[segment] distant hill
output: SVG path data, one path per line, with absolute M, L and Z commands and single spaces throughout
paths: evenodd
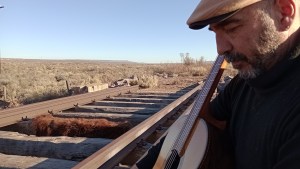
M 32 62 L 73 62 L 77 63 L 79 62 L 88 63 L 92 62 L 93 63 L 98 63 L 115 64 L 137 64 L 137 62 L 134 62 L 126 60 L 89 60 L 73 59 L 64 59 L 60 60 L 56 59 L 31 59 L 15 58 L 2 58 L 1 60 L 5 61 L 6 60 L 13 60 L 27 62 L 25 61 Z

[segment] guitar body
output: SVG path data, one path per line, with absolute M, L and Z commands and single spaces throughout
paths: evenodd
M 208 128 L 207 124 L 203 119 L 199 119 L 196 123 L 198 123 L 196 127 L 192 137 L 186 150 L 185 151 L 184 155 L 180 158 L 179 169 L 185 169 L 189 168 L 191 169 L 195 169 L 199 168 L 200 165 L 201 167 L 202 159 L 204 159 L 207 154 L 208 147 L 209 141 Z
M 207 151 L 208 135 L 208 129 L 206 123 L 203 119 L 200 119 L 196 128 L 193 136 L 188 146 L 184 155 L 180 159 L 178 169 L 196 169 L 200 166 L 201 160 L 205 155 L 206 149 Z M 171 149 L 180 130 L 183 126 L 185 119 L 186 121 L 187 115 L 184 115 L 179 118 L 171 127 L 168 132 L 161 150 L 155 165 L 153 169 L 161 169 L 165 167 L 167 158 L 168 158 L 170 154 L 169 155 L 170 149 Z
M 180 157 L 180 161 L 177 169 L 233 169 L 234 167 L 233 155 L 232 146 L 225 131 L 215 127 L 211 125 L 202 119 L 197 119 L 195 131 L 193 134 L 184 154 Z M 170 156 L 170 152 L 177 136 L 178 136 L 180 129 L 183 125 L 188 115 L 183 115 L 173 124 L 169 130 L 164 142 L 157 160 L 153 168 L 154 169 L 161 169 L 165 168 L 167 160 Z

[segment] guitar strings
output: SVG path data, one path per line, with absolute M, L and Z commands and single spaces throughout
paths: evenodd
M 217 73 L 215 72 L 211 72 L 213 73 L 211 74 L 215 76 L 211 76 L 210 77 L 207 82 L 203 88 L 202 92 L 198 95 L 197 100 L 198 100 L 199 98 L 201 102 L 197 104 L 196 105 L 193 109 L 191 115 L 187 120 L 185 123 L 188 125 L 189 125 L 193 124 L 195 120 L 193 120 L 197 114 L 193 112 L 197 110 L 203 105 L 203 99 L 200 99 L 203 95 L 207 95 L 209 91 L 207 86 L 209 86 L 209 89 L 212 85 L 213 84 L 209 82 L 213 82 L 213 80 L 216 76 Z M 171 155 L 167 163 L 167 164 L 166 168 L 172 167 L 170 165 L 173 163 L 176 157 L 177 156 L 173 154 L 175 153 L 171 153 Z M 178 146 L 175 145 L 183 144 L 182 143 L 183 141 L 179 139 L 180 140 L 176 140 L 175 143 L 178 142 L 179 142 L 179 144 L 175 144 L 174 149 L 177 150 Z M 180 133 L 179 135 L 181 135 L 182 132 L 185 138 L 186 135 L 188 135 L 188 133 L 187 131 L 183 129 Z M 215 67 L 221 65 L 219 64 L 215 64 L 213 67 L 213 71 L 215 70 Z
M 218 57 L 212 68 L 212 73 L 211 71 L 210 75 L 204 85 L 203 88 L 200 93 L 197 97 L 196 100 L 201 101 L 195 105 L 192 109 L 190 114 L 188 115 L 188 119 L 184 122 L 184 126 L 188 126 L 181 129 L 178 136 L 182 136 L 178 138 L 184 138 L 182 139 L 176 139 L 173 145 L 172 144 L 173 149 L 171 150 L 175 150 L 177 153 L 177 154 L 172 151 L 172 152 L 167 161 L 167 163 L 165 167 L 165 169 L 170 169 L 176 158 L 176 156 L 183 146 L 187 137 L 188 137 L 189 132 L 193 126 L 194 122 L 196 121 L 196 117 L 199 115 L 200 111 L 199 112 L 196 110 L 201 110 L 199 109 L 203 106 L 204 100 L 200 98 L 203 98 L 203 96 L 207 96 L 209 93 L 209 89 L 211 88 L 219 70 L 219 69 L 216 70 L 216 68 L 219 68 L 223 61 L 224 60 L 224 56 L 219 56 L 221 57 Z
M 211 82 L 213 82 L 217 74 L 217 72 L 214 72 L 216 67 L 220 67 L 221 63 L 223 62 L 223 58 L 219 59 L 218 59 L 212 69 L 212 71 L 211 75 L 205 84 L 200 94 L 198 95 L 197 100 L 200 100 L 200 103 L 197 103 L 196 106 L 194 106 L 192 110 L 184 124 L 186 126 L 187 124 L 187 127 L 183 128 L 179 134 L 179 136 L 183 136 L 178 138 L 185 138 L 183 139 L 177 139 L 175 143 L 176 143 L 173 147 L 175 148 L 173 149 L 180 150 L 183 146 L 184 142 L 189 133 L 189 132 L 193 125 L 198 115 L 199 114 L 197 110 L 199 110 L 202 106 L 204 102 L 204 100 L 200 98 L 208 94 L 209 90 L 207 89 L 211 88 L 212 84 Z

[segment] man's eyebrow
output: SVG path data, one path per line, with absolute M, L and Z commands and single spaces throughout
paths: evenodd
M 241 21 L 240 19 L 236 18 L 230 18 L 228 19 L 227 19 L 218 23 L 216 23 L 213 27 L 218 29 L 219 28 L 220 28 L 233 23 L 237 23 Z M 210 25 L 208 29 L 208 30 L 213 31 L 212 27 Z

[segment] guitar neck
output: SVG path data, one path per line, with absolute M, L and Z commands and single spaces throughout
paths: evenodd
M 172 148 L 178 151 L 180 155 L 184 151 L 184 147 L 192 130 L 196 120 L 199 116 L 203 109 L 204 105 L 208 104 L 215 90 L 223 72 L 227 65 L 227 63 L 224 59 L 224 56 L 220 55 L 221 56 L 218 56 L 212 67 L 208 77 L 204 84 L 204 85 L 199 93 L 196 98 L 196 100 L 193 107 L 186 120 L 184 126 L 181 130 Z

